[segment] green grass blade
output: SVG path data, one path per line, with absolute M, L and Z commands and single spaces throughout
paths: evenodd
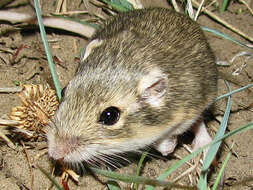
M 207 187 L 207 171 L 215 157 L 218 151 L 221 144 L 221 141 L 218 142 L 210 146 L 210 148 L 203 163 L 202 169 L 200 177 L 198 184 L 198 188 L 202 190 L 205 190 Z M 226 108 L 224 116 L 218 131 L 214 139 L 214 142 L 217 138 L 218 139 L 223 136 L 226 130 L 229 117 L 231 108 L 231 96 L 229 96 L 228 99 Z M 228 83 L 225 80 L 228 91 L 230 92 L 230 87 Z
M 249 84 L 241 88 L 237 89 L 225 94 L 220 96 L 216 98 L 216 101 L 220 100 L 227 97 L 231 95 L 239 92 L 251 87 L 253 87 L 253 83 L 252 83 L 250 84 Z
M 214 29 L 208 28 L 210 27 L 201 26 L 201 29 L 204 31 L 210 32 L 216 34 L 216 35 L 228 40 L 229 40 L 237 44 L 238 45 L 251 49 L 253 49 L 253 47 L 248 46 L 245 44 L 237 40 L 236 40 L 228 35 L 218 31 Z
M 90 168 L 92 171 L 96 173 L 113 179 L 118 180 L 124 181 L 130 183 L 134 183 L 145 184 L 155 186 L 161 186 L 168 187 L 173 185 L 172 183 L 161 181 L 165 179 L 166 179 L 168 175 L 172 172 L 171 168 L 173 171 L 178 168 L 187 161 L 188 161 L 194 157 L 201 152 L 206 148 L 212 144 L 214 144 L 224 139 L 234 135 L 239 134 L 243 132 L 248 130 L 253 129 L 253 123 L 250 123 L 242 127 L 236 129 L 225 134 L 221 137 L 208 144 L 197 150 L 192 153 L 181 160 L 180 160 L 175 164 L 164 172 L 161 176 L 157 177 L 161 180 L 158 180 L 150 179 L 138 176 L 139 177 L 128 175 L 121 175 L 115 172 L 112 172 L 95 168 Z M 178 188 L 182 188 L 189 189 L 189 188 L 193 189 L 196 187 L 180 186 L 177 185 Z M 150 186 L 145 190 L 149 189 L 148 190 L 155 188 Z M 167 172 L 166 174 L 164 173 Z
M 233 145 L 234 147 L 234 141 L 230 149 L 230 151 L 227 155 L 218 174 L 218 175 L 212 188 L 212 190 L 216 190 L 222 177 L 226 167 L 229 159 L 232 153 Z
M 47 171 L 40 167 L 41 166 L 36 165 L 39 170 L 53 183 L 58 190 L 64 190 L 56 181 Z
M 205 174 L 200 175 L 199 181 L 197 187 L 198 185 L 198 189 L 203 190 L 207 190 L 207 173 L 203 173 Z
M 200 148 L 202 149 L 199 149 L 193 152 L 187 156 L 177 162 L 169 168 L 162 173 L 157 179 L 158 180 L 164 180 L 173 172 L 188 161 L 190 160 L 199 154 L 204 148 Z M 144 190 L 153 190 L 154 188 L 154 186 L 149 186 Z M 206 145 L 205 149 L 207 147 Z
M 108 185 L 109 190 L 121 190 L 121 189 L 117 182 L 112 180 L 108 180 L 107 183 L 107 187 Z
M 38 0 L 34 0 L 34 4 L 38 21 L 41 34 L 42 39 L 46 53 L 49 64 L 49 66 L 52 76 L 54 84 L 56 89 L 57 95 L 59 100 L 61 100 L 61 89 L 57 74 L 55 69 L 54 64 L 48 43 L 46 36 L 46 34 L 42 19 L 41 14 L 40 8 L 39 5 Z
M 129 9 L 120 4 L 111 2 L 112 1 L 104 0 L 100 0 L 103 2 L 109 5 L 114 9 L 120 12 L 127 12 L 131 9 Z
M 65 19 L 68 20 L 82 24 L 87 25 L 96 29 L 96 30 L 100 29 L 99 25 L 95 24 L 80 20 L 80 19 L 69 17 L 61 15 L 57 15 L 53 13 L 50 14 L 54 17 Z
M 221 137 L 208 144 L 197 150 L 191 153 L 191 154 L 180 160 L 175 164 L 168 169 L 156 179 L 164 180 L 166 179 L 168 175 L 174 171 L 186 162 L 193 158 L 194 157 L 201 152 L 206 148 L 212 144 L 214 144 L 224 139 L 237 134 L 237 135 L 243 132 L 248 130 L 253 129 L 253 123 L 250 123 L 242 127 L 236 129 L 225 134 Z M 155 188 L 149 186 L 149 187 L 144 190 L 152 190 Z
M 112 2 L 119 5 L 120 6 L 122 6 L 128 9 L 129 10 L 133 10 L 134 9 L 132 4 L 126 0 L 112 0 Z
M 139 176 L 140 174 L 141 169 L 143 165 L 143 163 L 148 153 L 148 151 L 145 151 L 142 155 L 140 159 L 137 167 L 136 176 Z M 135 184 L 134 187 L 135 190 L 139 189 L 138 188 L 138 184 Z
M 227 8 L 229 3 L 229 0 L 223 0 L 222 7 L 221 6 L 221 10 L 222 14 Z
M 148 151 L 145 151 L 142 155 L 139 161 L 136 174 L 138 177 L 140 174 L 140 172 L 144 161 L 148 153 Z
M 126 175 L 122 175 L 116 172 L 106 171 L 107 170 L 102 170 L 95 168 L 90 168 L 92 171 L 98 174 L 103 175 L 112 179 L 117 180 L 123 181 L 129 183 L 135 183 L 152 185 L 157 186 L 161 186 L 170 188 L 187 189 L 191 190 L 196 189 L 195 187 L 179 185 L 175 183 L 166 182 L 161 180 L 151 179 L 139 176 Z
M 226 130 L 227 125 L 231 109 L 231 96 L 229 96 L 228 99 L 226 108 L 224 116 L 218 131 L 214 139 L 215 140 L 223 136 Z M 216 155 L 218 150 L 221 143 L 222 142 L 219 142 L 211 146 L 208 152 L 205 160 L 203 164 L 202 170 L 203 172 L 207 171 L 207 170 L 211 164 Z M 226 81 L 226 85 L 229 92 L 231 90 L 229 85 Z

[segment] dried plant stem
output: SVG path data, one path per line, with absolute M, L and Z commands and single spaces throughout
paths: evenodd
M 0 93 L 14 93 L 21 92 L 23 88 L 24 87 L 0 87 Z
M 220 18 L 210 11 L 203 7 L 202 6 L 202 11 L 212 18 L 216 20 L 216 21 L 220 23 L 234 32 L 238 34 L 244 38 L 248 40 L 253 43 L 253 38 L 247 35 L 241 31 L 225 21 Z M 192 0 L 193 5 L 196 9 L 197 8 L 201 5 L 195 0 Z
M 61 8 L 63 3 L 63 0 L 58 0 L 57 3 L 56 10 L 55 11 L 56 13 L 60 13 Z
M 59 12 L 60 13 L 56 12 L 52 14 L 54 15 L 69 15 L 82 14 L 88 14 L 89 12 L 85 10 L 83 11 L 73 11 L 61 12 L 63 13 Z
M 202 0 L 200 5 L 197 10 L 197 12 L 195 16 L 194 20 L 197 21 L 197 19 L 203 6 L 205 0 Z
M 15 126 L 19 124 L 19 122 L 17 121 L 2 119 L 0 117 L 0 127 L 4 126 L 2 127 L 11 126 Z M 1 129 L 0 131 L 0 136 L 7 144 L 10 148 L 15 149 L 15 145 L 14 144 L 5 134 L 1 132 Z
M 63 0 L 62 8 L 62 12 L 67 12 L 67 0 Z
M 174 8 L 176 12 L 180 12 L 180 10 L 176 2 L 176 0 L 173 0 L 171 1 Z
M 28 163 L 30 171 L 31 183 L 31 190 L 34 190 L 34 174 L 32 165 L 30 156 L 25 146 L 23 141 L 21 139 L 21 143 L 22 145 L 27 158 Z
M 2 119 L 0 117 L 0 125 L 7 126 L 12 126 L 13 127 L 19 125 L 19 122 L 14 120 Z
M 4 134 L 0 131 L 0 136 L 7 144 L 10 148 L 15 149 L 15 146 L 13 142 Z
M 195 164 L 182 173 L 177 177 L 174 179 L 173 178 L 173 182 L 176 182 L 181 179 L 185 176 L 190 174 L 191 173 L 195 170 L 196 170 L 196 169 L 200 163 L 200 161 L 201 155 L 199 155 L 194 159 L 196 159 L 195 162 Z
M 68 19 L 61 18 L 47 17 L 43 17 L 43 24 L 48 27 L 56 28 L 61 29 L 79 34 L 88 38 L 89 38 L 95 33 L 96 29 L 88 25 L 82 24 L 78 22 L 73 21 Z M 7 21 L 13 23 L 22 23 L 37 24 L 36 16 L 34 15 L 24 13 L 20 13 L 8 11 L 2 11 L 1 9 L 0 14 L 0 20 Z

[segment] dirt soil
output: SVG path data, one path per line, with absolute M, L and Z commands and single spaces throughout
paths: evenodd
M 43 45 L 38 29 L 27 29 L 22 31 L 12 32 L 1 36 L 0 41 L 0 87 L 14 87 L 16 82 L 22 82 L 26 84 L 44 84 L 51 80 Z M 9 190 L 32 189 L 31 186 L 35 189 L 56 189 L 45 175 L 37 168 L 30 168 L 28 162 L 27 157 L 21 142 L 22 138 L 9 132 L 8 136 L 16 145 L 15 149 L 9 148 L 4 141 L 0 139 L 0 190 Z M 210 178 L 210 184 L 212 184 L 226 156 L 229 151 L 228 147 L 234 142 L 233 153 L 228 163 L 223 180 L 224 189 L 230 189 L 253 190 L 253 129 L 227 139 L 226 139 L 219 156 L 218 163 Z M 78 59 L 80 52 L 86 45 L 87 39 L 74 34 L 52 29 L 47 29 L 47 35 L 52 55 L 58 57 L 59 61 L 57 62 L 56 67 L 60 82 L 62 87 L 65 86 L 72 77 L 78 64 Z M 253 121 L 253 88 L 241 92 L 232 96 L 232 110 L 227 130 L 230 131 L 247 124 Z M 213 6 L 212 11 L 223 19 L 253 38 L 253 17 L 244 5 L 240 4 L 236 1 L 231 1 L 228 10 L 221 14 Z M 239 75 L 233 76 L 232 73 L 244 64 L 245 57 L 240 57 L 233 62 L 231 66 L 223 67 L 219 66 L 220 78 L 224 78 L 229 81 L 232 89 L 236 89 L 253 82 L 253 60 L 248 61 L 246 66 L 240 71 Z M 150 159 L 146 162 L 141 175 L 154 178 L 162 173 L 166 169 L 178 161 L 177 156 L 185 157 L 188 153 L 180 142 L 173 155 L 167 157 L 163 157 L 157 153 L 157 158 Z M 229 41 L 206 32 L 207 37 L 216 55 L 218 61 L 228 61 L 238 53 L 244 51 L 249 51 L 248 49 L 241 47 Z M 51 173 L 53 165 L 47 154 L 42 154 L 46 145 L 46 141 L 36 142 L 24 141 L 27 151 L 32 163 L 40 166 L 50 173 Z M 87 174 L 80 178 L 79 185 L 70 179 L 68 182 L 70 189 L 107 189 L 107 187 L 101 183 L 91 175 Z M 18 97 L 15 93 L 0 93 L 0 117 L 5 118 L 10 112 L 12 107 L 20 105 L 20 101 Z M 214 21 L 204 14 L 201 14 L 198 21 L 201 25 L 216 29 L 229 35 L 245 43 L 250 43 Z M 221 120 L 223 116 L 226 104 L 226 100 L 217 102 L 214 114 L 216 119 L 208 123 L 210 133 L 214 136 Z M 56 1 L 41 0 L 42 9 L 45 14 L 56 11 Z M 67 1 L 67 11 L 82 10 L 86 9 L 83 2 L 75 0 L 76 1 Z M 9 6 L 8 10 L 19 12 L 24 12 L 34 14 L 32 7 L 26 4 L 13 7 Z M 137 160 L 132 163 L 118 170 L 123 174 L 136 174 Z M 155 4 L 150 1 L 145 1 L 145 6 L 160 6 L 169 7 L 166 1 L 159 0 Z M 223 79 L 219 79 L 219 90 L 218 94 L 221 95 L 227 92 Z M 167 178 L 171 181 L 190 166 L 186 165 Z M 190 184 L 190 177 L 185 177 L 179 181 L 182 184 Z M 11 26 L 10 23 L 0 22 L 1 30 Z M 131 184 L 120 183 L 122 189 L 131 189 Z M 34 185 L 31 184 L 31 176 L 34 176 Z M 237 186 L 232 186 L 237 183 L 241 183 Z M 2 132 L 7 133 L 7 131 L 1 129 Z M 61 181 L 58 174 L 57 180 Z M 43 156 L 37 157 L 39 153 Z M 187 138 L 186 134 L 183 138 Z

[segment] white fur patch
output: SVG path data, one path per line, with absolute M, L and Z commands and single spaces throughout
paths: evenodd
M 166 79 L 167 76 L 158 68 L 152 68 L 152 69 L 147 75 L 143 77 L 139 83 L 138 88 L 139 95 L 140 94 L 144 94 L 146 90 L 152 86 L 153 84 L 162 79 Z M 164 90 L 164 93 L 161 93 L 160 96 L 151 96 L 147 98 L 146 102 L 150 104 L 153 107 L 158 108 L 156 107 L 161 107 L 163 104 L 163 100 L 164 99 L 160 98 L 165 92 Z

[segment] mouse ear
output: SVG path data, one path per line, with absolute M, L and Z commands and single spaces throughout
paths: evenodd
M 103 40 L 95 39 L 93 40 L 86 46 L 84 55 L 83 56 L 81 59 L 81 63 L 82 62 L 90 55 L 93 50 L 94 49 L 102 44 Z
M 164 100 L 164 95 L 165 95 L 167 91 L 168 81 L 167 76 L 158 69 L 154 69 L 156 70 L 153 70 L 147 75 L 143 77 L 139 84 L 139 88 L 138 88 L 141 95 L 141 101 L 149 104 L 153 107 L 159 107 L 163 105 L 164 103 L 163 98 Z

